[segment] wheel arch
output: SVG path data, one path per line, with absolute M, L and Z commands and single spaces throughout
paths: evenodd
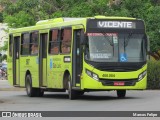
M 27 75 L 30 75 L 32 79 L 31 72 L 28 70 L 27 69 L 25 76 L 25 87 L 26 85 L 26 79 Z M 31 80 L 31 82 L 32 82 L 32 81 Z
M 65 70 L 63 76 L 63 88 L 66 89 L 68 88 L 68 81 L 67 77 L 70 75 L 71 75 L 69 71 L 70 70 Z

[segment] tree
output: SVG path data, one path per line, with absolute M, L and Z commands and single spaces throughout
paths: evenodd
M 3 22 L 3 15 L 1 11 L 0 14 L 0 22 Z
M 3 21 L 8 23 L 9 27 L 13 27 L 15 28 L 28 26 L 35 25 L 36 22 L 40 20 L 53 18 L 62 17 L 87 17 L 99 15 L 114 16 L 118 16 L 133 17 L 137 18 L 142 19 L 145 21 L 146 29 L 146 31 L 149 36 L 151 43 L 151 50 L 154 51 L 160 49 L 160 36 L 159 32 L 160 28 L 160 19 L 159 21 L 160 15 L 160 0 L 78 0 L 27 0 L 23 1 L 21 0 L 17 0 L 13 4 L 12 0 L 0 0 L 0 3 L 4 9 L 0 15 L 0 19 L 4 19 Z M 2 16 L 1 14 L 3 14 L 3 18 Z
M 35 21 L 33 17 L 34 16 L 32 16 L 24 11 L 20 11 L 20 12 L 14 14 L 14 16 L 9 15 L 5 17 L 4 21 L 9 24 L 7 25 L 12 28 L 24 27 L 28 26 L 35 25 Z
M 146 20 L 147 32 L 149 36 L 151 44 L 151 50 L 154 51 L 160 50 L 160 19 L 159 21 L 160 15 L 160 6 L 156 6 L 149 9 L 151 10 L 148 12 L 148 16 Z
M 8 47 L 8 41 L 5 41 L 4 44 L 4 46 L 0 47 L 0 51 L 7 51 Z

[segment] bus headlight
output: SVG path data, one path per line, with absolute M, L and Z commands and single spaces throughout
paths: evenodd
M 147 73 L 146 69 L 145 71 L 140 74 L 139 73 L 138 80 L 138 81 L 142 80 L 146 75 Z
M 99 79 L 98 75 L 94 73 L 87 69 L 86 70 L 86 74 L 94 79 L 98 81 Z

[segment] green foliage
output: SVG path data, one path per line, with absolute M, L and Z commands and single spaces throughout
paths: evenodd
M 148 80 L 147 87 L 149 89 L 160 89 L 160 61 L 148 61 L 148 65 L 147 74 L 148 75 L 147 80 Z
M 0 58 L 0 62 L 5 61 L 3 60 L 7 60 L 7 55 L 5 54 L 3 55 L 1 55 Z
M 0 51 L 7 51 L 8 47 L 8 42 L 6 41 L 5 40 L 4 45 L 3 47 L 0 47 Z
M 15 14 L 14 13 L 14 17 L 10 16 L 6 16 L 5 20 L 3 20 L 7 23 L 8 23 L 9 26 L 13 28 L 18 27 L 24 27 L 32 25 L 36 24 L 35 23 L 34 18 L 30 15 L 24 11 L 21 11 L 19 12 Z
M 0 20 L 1 22 L 3 18 L 3 21 L 8 23 L 9 27 L 15 28 L 29 26 L 34 25 L 37 21 L 47 19 L 59 17 L 86 17 L 98 15 L 115 16 L 119 16 L 132 17 L 139 18 L 144 20 L 146 24 L 146 31 L 149 36 L 151 45 L 151 51 L 155 51 L 159 49 L 160 49 L 160 19 L 159 21 L 160 15 L 160 0 L 121 0 L 121 1 L 118 5 L 113 3 L 117 0 L 27 0 L 23 1 L 21 0 L 17 0 L 16 3 L 12 3 L 12 0 L 0 0 L 0 4 L 2 5 L 4 9 L 3 12 L 3 16 L 1 12 L 0 15 Z
M 7 60 L 7 55 L 5 53 L 2 57 L 2 61 L 5 60 Z
M 145 19 L 146 15 L 147 16 L 146 12 L 147 14 L 148 9 L 152 6 L 150 2 L 150 0 L 125 0 L 122 2 L 122 6 L 129 11 L 130 15 L 133 17 L 138 18 Z
M 155 51 L 160 49 L 160 39 L 159 41 L 160 37 L 160 19 L 159 21 L 160 15 L 160 6 L 154 6 L 156 7 L 151 7 L 149 10 L 148 17 L 146 18 L 147 32 L 150 37 L 151 45 L 150 47 L 152 48 L 152 51 Z
M 0 22 L 3 22 L 3 15 L 1 11 L 0 14 Z

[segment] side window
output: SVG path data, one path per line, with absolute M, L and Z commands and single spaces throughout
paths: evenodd
M 29 33 L 23 33 L 22 36 L 21 49 L 21 55 L 29 55 Z
M 70 53 L 71 49 L 71 45 L 72 33 L 72 29 L 70 28 L 66 28 L 62 30 L 61 35 L 61 53 L 66 53 L 64 54 L 69 53 Z
M 33 55 L 38 55 L 38 49 L 39 51 L 38 46 L 38 37 L 39 39 L 38 35 L 39 35 L 37 31 L 33 32 L 30 34 L 30 54 Z
M 12 54 L 13 50 L 12 52 L 13 44 L 13 35 L 9 35 L 9 56 L 12 57 Z
M 59 52 L 59 43 L 58 38 L 59 30 L 55 29 L 53 30 L 51 30 L 50 33 L 49 46 L 49 54 L 58 54 Z

